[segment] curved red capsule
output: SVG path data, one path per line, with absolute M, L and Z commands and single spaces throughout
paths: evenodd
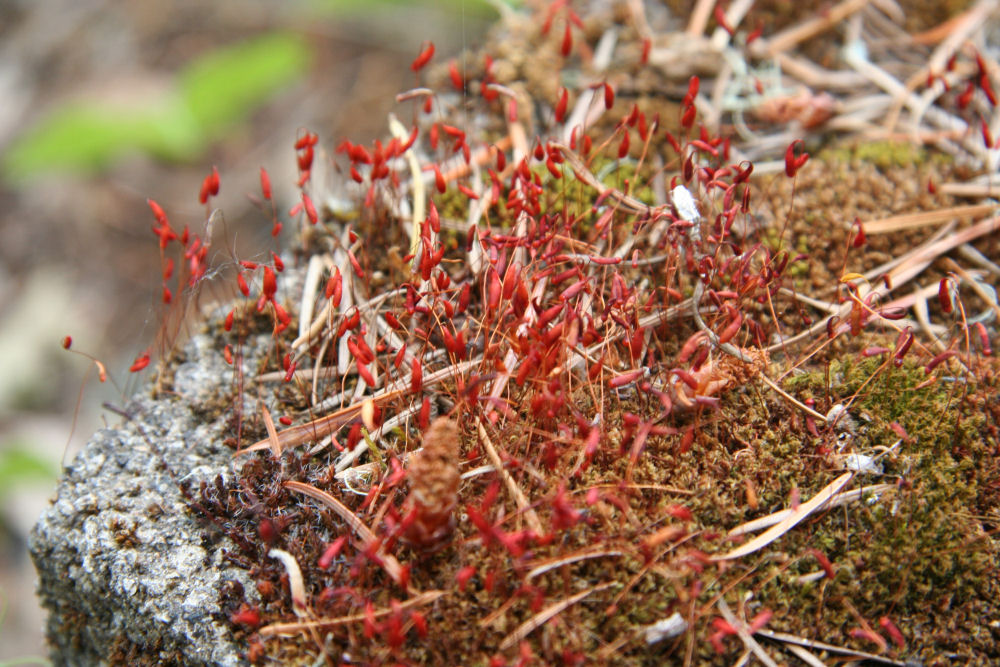
M 145 352 L 137 357 L 128 370 L 133 373 L 138 372 L 146 368 L 150 362 L 150 356 L 149 352 Z
M 568 101 L 568 93 L 567 89 L 563 87 L 564 88 L 560 88 L 561 91 L 559 99 L 555 107 L 555 118 L 557 122 L 562 123 L 565 117 Z
M 644 369 L 637 369 L 616 376 L 609 380 L 609 386 L 613 388 L 617 388 L 636 381 L 645 373 Z
M 457 67 L 457 62 L 453 59 L 449 64 L 449 75 L 452 85 L 456 90 L 461 91 L 464 89 L 464 81 Z
M 411 70 L 416 72 L 426 66 L 433 56 L 435 51 L 435 47 L 433 42 L 428 42 L 426 47 L 424 49 L 414 60 L 411 64 Z
M 302 194 L 302 202 L 308 218 L 311 224 L 317 224 L 319 219 L 317 211 L 311 199 L 307 194 Z
M 561 43 L 560 52 L 563 57 L 567 57 L 570 53 L 572 49 L 572 36 L 570 23 L 566 21 L 563 38 Z

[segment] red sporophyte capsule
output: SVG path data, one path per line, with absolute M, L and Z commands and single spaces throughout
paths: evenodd
M 788 177 L 794 178 L 798 170 L 806 163 L 809 158 L 809 154 L 802 150 L 801 154 L 797 157 L 795 155 L 795 145 L 804 146 L 804 142 L 799 138 L 790 143 L 786 150 L 785 159 L 785 172 Z
M 693 103 L 683 108 L 681 119 L 681 124 L 684 129 L 690 129 L 693 125 L 697 112 L 696 108 Z
M 353 251 L 348 250 L 348 259 L 351 264 L 355 274 L 359 279 L 364 279 L 364 272 L 362 268 Z
M 715 19 L 719 26 L 731 36 L 735 33 L 731 25 L 727 21 L 723 7 L 719 4 L 716 4 L 714 12 Z
M 230 616 L 230 621 L 235 625 L 243 625 L 252 628 L 258 627 L 262 623 L 260 611 L 256 608 L 249 608 L 245 607 Z
M 564 120 L 567 108 L 568 100 L 568 90 L 562 86 L 560 89 L 560 96 L 554 110 L 555 120 L 560 123 Z
M 147 199 L 147 203 L 150 207 L 158 223 L 163 226 L 168 226 L 168 221 L 165 213 L 158 203 L 151 199 Z
M 250 292 L 250 289 L 242 273 L 237 273 L 237 280 L 240 291 L 244 296 L 249 296 Z
M 643 40 L 639 63 L 641 65 L 646 65 L 648 62 L 652 44 L 651 39 L 647 37 Z
M 617 375 L 610 380 L 609 381 L 609 386 L 613 388 L 620 387 L 638 380 L 645 373 L 644 369 L 638 369 Z
M 833 565 L 827 556 L 822 552 L 815 548 L 811 548 L 806 551 L 813 556 L 819 563 L 825 574 L 829 579 L 833 579 L 835 576 L 835 571 Z
M 447 185 L 445 180 L 440 170 L 437 165 L 432 165 L 434 174 L 435 182 L 435 186 L 438 192 L 442 194 L 446 191 Z
M 411 393 L 418 393 L 422 388 L 422 367 L 418 359 L 414 359 L 411 370 Z
M 478 200 L 479 196 L 472 190 L 468 187 L 462 184 L 457 184 L 457 188 L 462 195 L 471 200 Z
M 403 325 L 399 321 L 397 317 L 391 312 L 387 312 L 383 313 L 386 320 L 390 327 L 391 327 L 395 330 L 399 330 L 403 328 Z
M 430 411 L 430 400 L 429 396 L 425 396 L 421 404 L 421 408 L 418 415 L 418 424 L 421 430 L 425 430 L 429 427 Z
M 227 315 L 225 319 L 224 327 L 225 331 L 229 332 L 232 328 L 234 319 L 234 310 L 230 310 Z
M 308 218 L 309 218 L 311 224 L 317 224 L 319 219 L 317 211 L 309 195 L 303 193 L 302 198 L 302 202 Z
M 148 366 L 150 362 L 150 356 L 149 352 L 145 352 L 137 357 L 129 369 L 129 371 L 134 373 L 142 370 Z
M 560 48 L 560 52 L 563 57 L 567 57 L 570 53 L 572 48 L 572 36 L 570 23 L 566 21 L 564 33 Z
M 220 179 L 217 167 L 213 166 L 212 170 L 211 179 L 211 187 L 210 192 L 212 196 L 217 196 L 220 188 Z
M 946 313 L 952 312 L 953 307 L 951 295 L 951 290 L 949 278 L 942 278 L 939 284 L 938 297 L 942 310 Z
M 276 253 L 272 252 L 272 256 L 274 265 L 276 271 L 281 272 L 283 271 L 285 267 L 283 261 Z
M 692 104 L 698 94 L 700 85 L 700 78 L 697 76 L 691 76 L 689 80 L 688 90 L 682 103 L 685 106 Z
M 973 81 L 969 81 L 965 89 L 956 99 L 956 104 L 960 110 L 964 110 L 970 103 L 975 90 L 975 84 Z
M 476 573 L 476 568 L 470 564 L 461 568 L 456 575 L 456 581 L 460 591 L 464 591 L 469 581 Z
M 679 520 L 688 521 L 692 520 L 693 516 L 690 510 L 685 506 L 677 504 L 670 504 L 665 509 L 666 513 L 672 517 Z
M 224 358 L 227 364 L 232 365 L 233 363 L 233 357 L 231 345 L 227 344 L 224 348 L 223 353 Z
M 426 66 L 433 56 L 435 51 L 435 47 L 433 42 L 427 42 L 427 44 L 421 52 L 414 60 L 411 64 L 411 70 L 416 72 Z
M 271 200 L 272 196 L 271 181 L 268 173 L 264 167 L 260 167 L 260 182 L 262 194 L 265 200 Z
M 554 179 L 558 179 L 562 178 L 562 173 L 559 168 L 554 162 L 551 157 L 546 159 L 545 165 L 547 169 Z
M 623 136 L 619 146 L 618 153 L 618 158 L 622 159 L 627 156 L 629 151 L 630 145 L 630 133 L 626 130 L 623 134 Z
M 958 355 L 958 351 L 949 349 L 943 352 L 934 357 L 925 367 L 925 374 L 930 374 L 939 365 L 950 358 Z
M 975 322 L 973 327 L 976 331 L 979 339 L 980 345 L 983 351 L 983 354 L 988 356 L 992 354 L 989 338 L 985 325 L 981 322 Z
M 262 284 L 262 294 L 265 299 L 269 300 L 273 300 L 277 289 L 275 272 L 268 266 L 265 266 Z
M 897 367 L 902 365 L 903 359 L 914 341 L 914 336 L 912 332 L 912 328 L 908 326 L 899 335 L 896 342 L 896 351 L 894 355 L 894 363 Z
M 72 337 L 68 335 L 63 338 L 61 345 L 62 344 L 63 349 L 69 350 L 72 344 Z
M 455 89 L 460 91 L 464 89 L 464 81 L 458 69 L 457 63 L 454 59 L 450 61 L 448 70 L 452 85 Z
M 857 232 L 853 239 L 852 246 L 854 248 L 859 248 L 865 245 L 866 241 L 866 237 L 863 226 L 859 218 L 856 217 L 852 226 L 857 227 Z
M 206 204 L 210 196 L 211 180 L 211 176 L 206 176 L 202 184 L 199 194 L 199 203 Z
M 375 381 L 374 377 L 365 364 L 357 360 L 355 361 L 358 372 L 362 380 L 369 386 L 375 386 Z
M 315 146 L 318 142 L 318 136 L 317 134 L 306 131 L 302 136 L 298 138 L 294 146 L 294 150 L 301 150 L 310 146 Z
M 608 111 L 613 107 L 614 103 L 615 95 L 613 88 L 606 81 L 603 85 L 604 91 L 604 99 L 605 107 Z
M 886 633 L 897 647 L 901 649 L 904 649 L 906 645 L 905 639 L 896 625 L 886 616 L 882 616 L 878 621 L 879 625 Z

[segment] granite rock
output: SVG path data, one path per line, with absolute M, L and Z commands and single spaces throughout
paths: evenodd
M 39 576 L 38 593 L 49 613 L 47 634 L 55 664 L 132 664 L 237 665 L 243 663 L 219 599 L 223 585 L 256 593 L 246 572 L 229 564 L 222 553 L 236 548 L 219 530 L 212 531 L 189 509 L 180 489 L 181 480 L 197 491 L 201 482 L 234 474 L 232 450 L 223 444 L 225 417 L 207 418 L 206 406 L 215 398 L 226 398 L 234 374 L 208 336 L 195 336 L 186 347 L 186 361 L 175 368 L 171 390 L 156 398 L 136 398 L 127 405 L 121 425 L 99 431 L 63 473 L 55 499 L 43 513 L 31 534 L 30 549 Z

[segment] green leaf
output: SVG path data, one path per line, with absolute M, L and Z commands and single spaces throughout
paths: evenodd
M 95 102 L 69 103 L 59 108 L 15 140 L 3 156 L 2 169 L 6 180 L 16 182 L 46 171 L 64 171 L 91 175 L 106 169 L 128 152 L 142 152 L 165 160 L 184 161 L 195 160 L 224 129 L 244 119 L 247 114 L 281 88 L 298 79 L 308 66 L 310 54 L 303 38 L 277 32 L 233 46 L 225 47 L 195 59 L 178 77 L 172 90 L 138 104 L 102 105 Z
M 179 75 L 179 93 L 196 121 L 204 131 L 209 132 L 242 119 L 253 108 L 270 97 L 276 90 L 297 80 L 306 70 L 310 56 L 307 45 L 299 36 L 279 33 L 259 37 L 237 45 L 221 49 L 196 60 Z
M 58 478 L 58 470 L 52 462 L 31 452 L 26 446 L 15 445 L 0 449 L 0 491 L 8 489 L 14 484 L 38 482 L 52 482 Z

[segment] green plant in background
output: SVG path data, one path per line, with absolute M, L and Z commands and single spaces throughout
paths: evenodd
M 21 442 L 6 442 L 0 448 L 0 497 L 15 485 L 27 483 L 51 483 L 58 478 L 58 469 L 48 460 L 31 452 L 27 443 Z
M 304 73 L 311 56 L 308 45 L 301 36 L 285 33 L 272 33 L 218 49 L 197 58 L 176 75 L 169 91 L 148 101 L 139 107 L 107 105 L 92 101 L 67 103 L 18 138 L 3 156 L 2 169 L 6 180 L 25 179 L 45 170 L 61 170 L 86 174 L 104 170 L 124 154 L 134 151 L 169 160 L 192 160 L 227 128 L 237 124 L 257 107 Z

